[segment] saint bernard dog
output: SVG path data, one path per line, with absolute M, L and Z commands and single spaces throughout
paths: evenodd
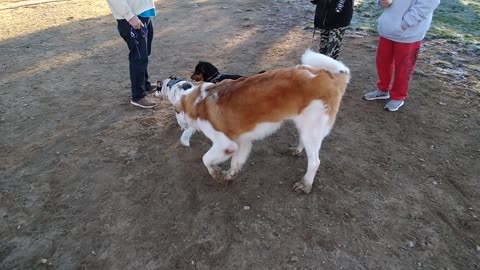
M 234 80 L 225 80 L 216 84 L 206 83 L 194 84 L 183 79 L 171 78 L 164 80 L 159 95 L 165 96 L 174 106 L 177 113 L 177 119 L 184 124 L 185 129 L 181 139 L 182 144 L 188 145 L 189 137 L 198 129 L 211 140 L 212 145 L 202 159 L 209 173 L 214 179 L 229 181 L 237 175 L 246 161 L 251 151 L 253 141 L 262 139 L 274 133 L 287 120 L 293 121 L 299 133 L 299 143 L 293 153 L 298 155 L 305 149 L 308 160 L 307 170 L 301 181 L 296 182 L 293 186 L 294 191 L 309 193 L 320 163 L 319 154 L 322 141 L 332 128 L 343 96 L 350 78 L 350 71 L 344 64 L 327 56 L 308 50 L 302 55 L 301 64 L 294 67 L 281 68 Z M 231 158 L 230 169 L 224 173 L 217 165 L 229 159 Z

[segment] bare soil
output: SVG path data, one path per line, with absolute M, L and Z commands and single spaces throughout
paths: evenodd
M 471 71 L 461 76 L 442 71 L 435 59 L 445 59 L 463 66 L 478 65 L 480 55 L 438 40 L 425 40 L 406 104 L 398 113 L 388 113 L 383 110 L 384 102 L 366 102 L 361 97 L 376 86 L 375 59 L 377 35 L 349 30 L 341 59 L 352 70 L 352 80 L 344 97 L 336 124 L 321 148 L 321 165 L 311 194 L 298 194 L 291 191 L 292 184 L 302 177 L 306 169 L 306 158 L 289 156 L 288 147 L 296 143 L 296 130 L 288 123 L 275 135 L 256 143 L 244 171 L 232 184 L 224 185 L 213 181 L 200 160 L 211 143 L 201 134 L 194 135 L 190 149 L 179 145 L 180 131 L 170 105 L 164 100 L 155 110 L 140 110 L 129 105 L 127 48 L 116 32 L 116 24 L 104 1 L 84 0 L 57 1 L 1 1 L 0 21 L 3 25 L 0 42 L 0 269 L 480 269 L 480 117 L 480 98 L 473 87 L 478 86 L 479 72 Z M 312 32 L 303 28 L 313 20 L 313 6 L 307 1 L 280 0 L 194 1 L 157 1 L 158 16 L 154 20 L 155 36 L 149 71 L 154 82 L 170 75 L 189 76 L 198 60 L 206 60 L 215 64 L 225 73 L 253 74 L 257 71 L 298 64 L 302 51 L 312 46 Z

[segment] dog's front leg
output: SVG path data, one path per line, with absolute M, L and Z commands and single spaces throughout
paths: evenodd
M 225 161 L 235 153 L 238 149 L 238 145 L 227 137 L 223 132 L 220 132 L 214 129 L 210 122 L 203 120 L 198 120 L 197 122 L 200 130 L 211 140 L 213 144 L 212 146 L 203 157 L 202 159 L 211 176 L 217 180 L 222 180 L 223 175 L 222 175 L 221 169 L 216 165 Z
M 190 142 L 189 142 L 192 135 L 195 133 L 196 129 L 194 127 L 190 126 L 188 126 L 183 132 L 180 139 L 181 144 L 188 147 L 190 146 Z
M 223 149 L 223 147 L 219 144 L 214 143 L 207 153 L 202 158 L 203 162 L 207 169 L 209 173 L 215 180 L 222 181 L 223 179 L 223 175 L 221 169 L 216 165 L 228 159 L 229 156 L 224 154 Z
M 225 176 L 225 180 L 228 181 L 232 180 L 238 173 L 241 169 L 246 161 L 251 151 L 252 146 L 252 142 L 250 141 L 237 141 L 238 145 L 238 150 L 232 157 L 230 169 L 227 172 Z

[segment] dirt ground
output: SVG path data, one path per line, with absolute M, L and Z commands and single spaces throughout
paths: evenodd
M 130 106 L 126 46 L 116 33 L 116 24 L 104 1 L 85 0 L 39 1 L 1 1 L 0 21 L 4 26 L 0 35 L 0 269 L 480 269 L 480 96 L 475 93 L 479 78 L 479 71 L 453 75 L 439 65 L 437 59 L 464 66 L 480 64 L 479 54 L 436 40 L 427 40 L 421 53 L 406 104 L 398 113 L 386 113 L 381 102 L 366 102 L 360 96 L 375 87 L 375 34 L 349 31 L 341 60 L 351 68 L 352 80 L 344 97 L 336 124 L 322 146 L 320 168 L 311 194 L 297 194 L 291 190 L 292 184 L 301 179 L 306 169 L 306 157 L 294 157 L 287 154 L 288 146 L 296 144 L 296 131 L 289 123 L 273 136 L 256 143 L 244 171 L 231 185 L 221 185 L 210 178 L 200 159 L 211 143 L 201 134 L 195 134 L 190 149 L 179 145 L 180 130 L 175 121 L 173 110 L 166 100 L 154 110 L 141 110 Z M 282 0 L 194 1 L 157 1 L 158 16 L 154 19 L 155 39 L 149 70 L 154 81 L 171 75 L 188 76 L 199 59 L 213 62 L 225 73 L 251 74 L 261 70 L 298 64 L 302 52 L 312 44 L 312 32 L 303 27 L 313 19 L 313 6 L 307 1 Z

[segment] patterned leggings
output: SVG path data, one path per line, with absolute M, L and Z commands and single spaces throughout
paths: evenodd
M 333 29 L 330 30 L 320 29 L 320 47 L 319 51 L 320 53 L 331 57 L 337 59 L 339 55 L 341 46 L 345 32 L 348 27 L 341 27 Z

